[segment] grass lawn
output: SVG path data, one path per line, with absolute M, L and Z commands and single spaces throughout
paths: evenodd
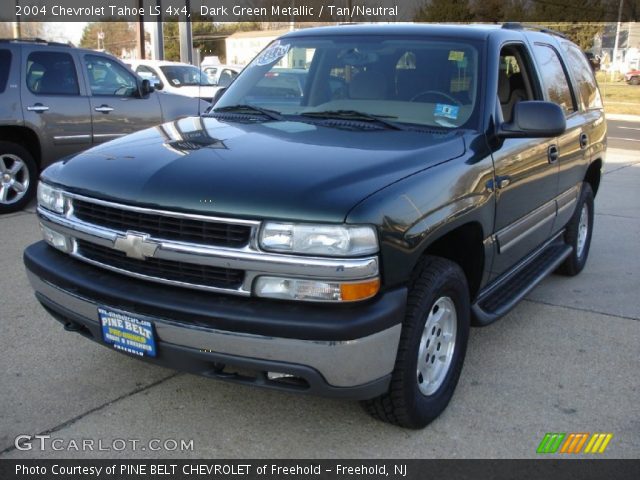
M 610 113 L 633 114 L 640 115 L 640 85 L 629 85 L 622 81 L 611 81 L 609 76 L 605 76 L 604 72 L 598 72 L 597 77 L 604 103 L 606 112 Z

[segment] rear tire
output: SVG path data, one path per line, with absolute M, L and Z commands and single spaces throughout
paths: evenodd
M 461 268 L 453 262 L 439 257 L 425 256 L 417 266 L 413 276 L 394 370 L 388 392 L 376 398 L 362 402 L 363 406 L 374 418 L 404 427 L 416 429 L 423 428 L 439 416 L 451 399 L 460 375 L 466 352 L 470 321 L 470 304 L 467 280 Z
M 632 77 L 629 82 L 632 85 L 640 85 L 640 77 L 636 76 L 634 77 Z
M 4 214 L 21 210 L 31 201 L 35 194 L 37 188 L 38 174 L 38 170 L 37 165 L 31 154 L 23 147 L 16 143 L 0 141 L 0 214 Z
M 573 247 L 572 252 L 558 269 L 558 273 L 569 276 L 574 276 L 579 274 L 583 269 L 586 263 L 588 257 L 593 230 L 594 212 L 594 201 L 592 188 L 589 183 L 583 182 L 581 191 L 575 211 L 565 230 L 564 239 L 567 244 Z

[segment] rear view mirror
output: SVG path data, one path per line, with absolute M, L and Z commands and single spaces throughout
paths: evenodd
M 513 114 L 512 122 L 502 124 L 497 135 L 504 138 L 547 138 L 561 135 L 566 129 L 566 121 L 564 113 L 561 107 L 555 103 L 543 101 L 522 101 L 515 104 Z
M 142 98 L 144 98 L 154 91 L 154 87 L 152 86 L 150 81 L 147 79 L 143 79 L 140 84 L 140 94 Z

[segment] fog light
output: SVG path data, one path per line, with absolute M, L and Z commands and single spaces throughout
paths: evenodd
M 45 241 L 50 245 L 57 249 L 67 253 L 71 250 L 70 245 L 70 239 L 65 235 L 53 230 L 42 224 L 40 224 L 42 234 Z
M 348 302 L 362 300 L 373 297 L 379 290 L 381 280 L 377 278 L 359 282 L 352 282 L 348 283 L 299 279 L 293 279 L 274 277 L 259 277 L 256 281 L 254 287 L 254 294 L 260 297 L 293 300 L 329 302 Z

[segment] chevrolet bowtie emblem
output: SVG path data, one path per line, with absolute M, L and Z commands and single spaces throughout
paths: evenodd
M 159 245 L 158 243 L 148 240 L 149 235 L 128 231 L 124 237 L 118 236 L 114 242 L 114 249 L 118 250 L 125 253 L 127 257 L 143 260 L 149 257 L 153 257 Z

